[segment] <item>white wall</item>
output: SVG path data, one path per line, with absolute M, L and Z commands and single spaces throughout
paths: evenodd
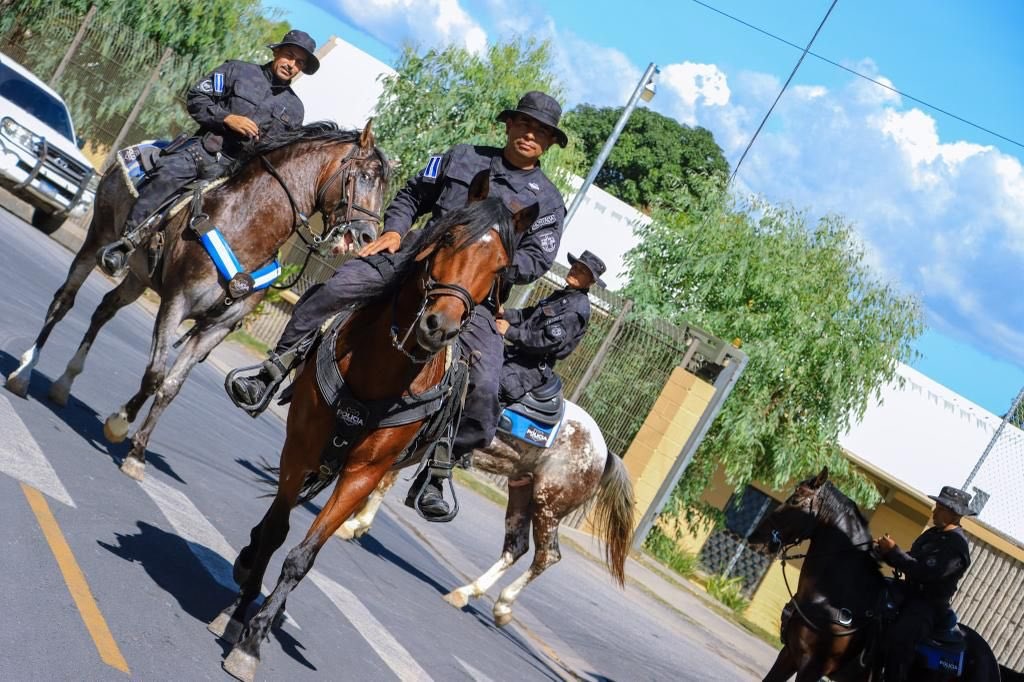
M 395 73 L 391 67 L 343 40 L 332 36 L 316 53 L 322 66 L 314 76 L 303 75 L 294 82 L 293 88 L 304 104 L 306 123 L 321 120 L 331 120 L 343 127 L 361 129 L 372 115 L 383 88 L 379 77 Z

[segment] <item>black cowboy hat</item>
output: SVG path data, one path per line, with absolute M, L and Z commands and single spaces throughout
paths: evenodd
M 570 264 L 580 263 L 587 267 L 598 286 L 606 287 L 605 283 L 600 277 L 606 270 L 605 262 L 588 250 L 584 250 L 578 258 L 569 252 L 568 259 Z
M 949 509 L 959 516 L 973 516 L 977 514 L 970 507 L 972 495 L 960 489 L 950 486 L 943 486 L 938 496 L 927 496 L 938 504 Z
M 268 45 L 269 49 L 273 50 L 290 44 L 303 50 L 307 53 L 307 60 L 303 72 L 309 75 L 313 75 L 320 67 L 320 63 L 315 54 L 316 43 L 306 32 L 299 30 L 289 30 L 280 42 Z
M 568 143 L 568 138 L 565 132 L 558 127 L 562 111 L 558 102 L 548 94 L 537 91 L 530 91 L 521 97 L 515 109 L 505 109 L 495 117 L 497 121 L 503 122 L 513 115 L 522 114 L 534 119 L 552 128 L 554 132 L 556 142 L 564 148 Z

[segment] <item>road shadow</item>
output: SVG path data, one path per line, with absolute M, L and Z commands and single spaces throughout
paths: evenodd
M 176 599 L 182 610 L 204 625 L 208 623 L 236 597 L 237 586 L 231 578 L 232 564 L 208 547 L 190 541 L 139 520 L 136 524 L 140 532 L 134 535 L 115 533 L 116 545 L 97 540 L 98 545 L 128 562 L 140 564 L 156 585 Z M 302 665 L 312 670 L 318 670 L 301 652 L 304 648 L 291 634 L 279 627 L 274 627 L 271 631 L 285 653 Z M 218 639 L 225 656 L 233 646 Z
M 66 406 L 60 407 L 48 397 L 54 380 L 37 369 L 32 372 L 28 396 L 46 408 L 97 451 L 108 456 L 119 467 L 131 448 L 130 438 L 118 444 L 109 443 L 103 433 L 105 419 L 88 405 L 77 398 L 74 394 L 70 395 Z M 147 448 L 146 453 L 146 463 L 161 472 L 183 484 L 188 485 L 170 465 L 166 457 Z M 0 349 L 0 376 L 5 377 L 20 365 L 19 359 Z M 15 398 L 8 390 L 5 395 Z

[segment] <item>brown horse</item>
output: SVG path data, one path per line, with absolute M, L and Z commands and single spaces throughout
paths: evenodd
M 806 540 L 810 541 L 792 603 L 794 612 L 784 621 L 782 636 L 784 646 L 764 681 L 781 682 L 796 674 L 797 682 L 815 682 L 825 675 L 837 682 L 879 680 L 879 664 L 872 653 L 878 633 L 878 615 L 886 586 L 879 564 L 872 551 L 872 538 L 867 521 L 855 504 L 828 481 L 828 470 L 824 469 L 818 476 L 799 483 L 792 495 L 764 518 L 748 539 L 751 544 L 768 546 L 773 552 L 792 547 Z M 926 669 L 918 661 L 908 678 L 916 682 L 936 682 L 961 679 L 974 682 L 999 682 L 999 672 L 995 656 L 983 638 L 961 623 L 967 645 L 962 678 L 950 673 Z
M 439 385 L 445 375 L 447 354 L 440 352 L 455 341 L 476 307 L 495 287 L 497 277 L 512 260 L 515 242 L 537 216 L 537 205 L 513 214 L 498 197 L 487 198 L 489 183 L 486 170 L 475 178 L 469 190 L 471 205 L 453 212 L 423 232 L 411 234 L 401 252 L 391 296 L 365 302 L 345 323 L 334 344 L 334 361 L 352 396 L 364 405 L 397 405 L 410 396 L 420 396 Z M 284 608 L 287 596 L 310 570 L 321 547 L 364 501 L 417 435 L 427 416 L 404 425 L 382 428 L 371 420 L 362 436 L 356 437 L 334 473 L 321 478 L 322 454 L 335 433 L 341 409 L 326 402 L 317 387 L 317 361 L 307 363 L 296 379 L 279 469 L 277 493 L 263 520 L 251 530 L 250 543 L 237 556 L 233 571 L 240 588 L 237 598 L 209 626 L 212 632 L 231 640 L 241 631 L 246 609 L 259 595 L 268 561 L 287 536 L 291 509 L 339 476 L 334 490 L 300 543 L 287 554 L 276 587 L 241 632 L 241 637 L 224 662 L 224 669 L 241 680 L 251 680 L 255 675 L 261 643 Z
M 326 229 L 323 247 L 338 252 L 374 237 L 391 164 L 376 146 L 370 124 L 361 132 L 340 130 L 332 123 L 315 123 L 258 144 L 251 159 L 224 183 L 204 196 L 202 209 L 219 228 L 242 266 L 250 272 L 268 263 L 308 214 L 321 211 Z M 261 302 L 266 290 L 256 292 L 224 309 L 225 284 L 204 248 L 185 227 L 189 211 L 180 211 L 165 228 L 166 242 L 162 264 L 151 278 L 144 248 L 134 253 L 127 276 L 103 298 L 81 343 L 62 376 L 53 385 L 49 396 L 60 405 L 66 404 L 74 378 L 82 371 L 87 355 L 100 329 L 123 307 L 136 300 L 148 286 L 160 295 L 161 301 L 153 332 L 149 362 L 138 392 L 105 422 L 104 432 L 110 442 L 121 442 L 148 397 L 156 395 L 151 409 L 132 439 L 133 446 L 120 469 L 137 480 L 144 475 L 146 445 L 160 415 L 177 395 L 193 366 L 203 358 Z M 22 355 L 20 366 L 6 379 L 7 389 L 22 397 L 26 396 L 31 372 L 52 329 L 73 306 L 76 294 L 96 264 L 96 254 L 103 245 L 115 240 L 133 199 L 116 163 L 99 184 L 93 217 L 85 240 L 74 258 L 65 282 L 56 292 L 34 345 Z M 187 318 L 196 322 L 168 372 L 169 346 L 178 327 Z
M 448 593 L 444 599 L 457 608 L 466 607 L 470 598 L 483 596 L 529 549 L 531 527 L 536 547 L 533 560 L 527 570 L 500 593 L 492 611 L 497 625 L 504 626 L 511 621 L 514 602 L 528 584 L 561 559 L 557 531 L 563 518 L 596 498 L 595 517 L 596 535 L 604 540 L 606 565 L 620 586 L 624 583 L 624 567 L 633 535 L 634 496 L 632 486 L 620 458 L 608 452 L 599 427 L 581 407 L 567 401 L 564 425 L 550 447 L 542 448 L 500 434 L 485 448 L 473 452 L 471 463 L 473 468 L 507 477 L 509 494 L 506 508 L 504 545 L 499 560 L 477 579 Z M 346 521 L 338 532 L 339 537 L 350 539 L 367 534 L 386 493 L 397 481 L 397 471 L 384 478 L 362 508 Z

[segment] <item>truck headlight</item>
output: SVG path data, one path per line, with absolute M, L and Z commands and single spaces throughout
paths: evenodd
M 42 138 L 33 134 L 30 130 L 19 124 L 9 117 L 4 117 L 0 122 L 0 132 L 7 137 L 13 142 L 19 146 L 34 153 L 42 142 Z

